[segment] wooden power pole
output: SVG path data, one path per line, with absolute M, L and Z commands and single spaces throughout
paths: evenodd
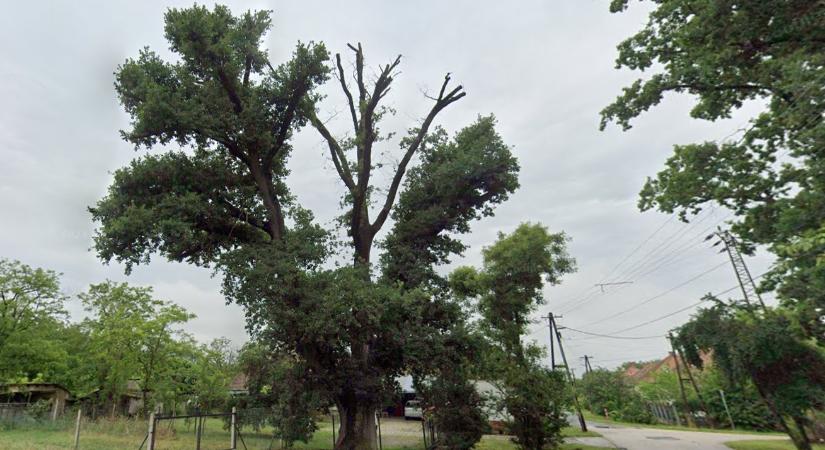
M 706 417 L 711 428 L 716 428 L 716 421 L 714 421 L 710 414 L 707 403 L 699 390 L 699 385 L 696 384 L 696 380 L 693 376 L 693 373 L 690 369 L 690 364 L 688 364 L 684 354 L 682 354 L 682 349 L 676 348 L 676 353 L 681 360 L 690 381 L 691 386 L 693 386 L 693 391 L 696 392 L 696 398 L 699 399 L 699 405 L 701 405 Z
M 585 355 L 580 359 L 584 359 L 585 365 L 585 374 L 589 374 L 592 370 L 592 366 L 590 362 L 593 357 L 592 355 Z
M 668 336 L 671 346 L 671 355 L 673 356 L 678 379 L 681 397 L 685 406 L 686 420 L 689 427 L 696 427 L 693 417 L 692 409 L 688 403 L 684 385 L 685 378 L 683 378 L 681 371 L 678 357 L 676 352 L 672 332 Z
M 551 331 L 555 330 L 555 336 L 551 335 L 551 344 L 555 337 L 555 339 L 558 345 L 560 355 L 562 358 L 563 363 L 573 394 L 574 405 L 578 415 L 580 427 L 583 432 L 587 432 L 587 426 L 579 403 L 575 380 L 570 370 L 563 347 L 562 342 L 561 334 L 555 322 L 555 318 L 552 313 L 547 316 L 550 322 Z
M 554 316 L 552 312 L 550 312 L 547 317 L 550 336 L 550 344 L 551 366 L 551 370 L 555 371 L 556 367 L 555 360 L 555 351 L 554 338 L 555 334 L 554 325 Z

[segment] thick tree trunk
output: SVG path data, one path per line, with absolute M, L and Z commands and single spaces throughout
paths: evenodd
M 810 440 L 805 429 L 804 419 L 799 417 L 793 417 L 793 419 L 797 429 L 798 437 L 794 441 L 798 449 L 803 450 L 808 450 L 812 449 Z
M 372 244 L 375 236 L 371 230 L 368 222 L 364 221 L 359 227 L 353 226 L 351 233 L 353 236 L 353 243 L 355 248 L 354 261 L 355 266 L 363 265 L 369 267 Z
M 792 430 L 779 411 L 771 396 L 766 392 L 762 388 L 755 380 L 757 379 L 752 376 L 757 391 L 761 398 L 785 432 L 791 439 L 795 447 L 799 450 L 812 450 L 811 445 L 805 434 L 804 428 L 801 429 L 802 437 Z
M 369 383 L 364 383 L 364 379 L 356 380 L 344 389 L 343 393 L 336 398 L 336 403 L 340 417 L 340 424 L 334 450 L 369 450 L 378 449 L 378 444 L 375 415 L 376 407 L 376 394 Z M 371 230 L 365 209 L 359 217 L 354 218 L 350 232 L 355 248 L 353 266 L 366 268 L 364 275 L 369 282 L 370 276 L 369 272 L 371 248 L 375 233 Z M 367 374 L 369 365 L 370 345 L 355 338 L 351 343 L 352 359 L 363 374 Z
M 359 400 L 354 396 L 347 396 L 350 398 L 340 400 L 337 405 L 340 416 L 340 423 L 337 440 L 335 444 L 335 450 L 368 450 L 377 449 L 377 438 L 375 418 L 375 410 L 374 405 L 363 400 Z

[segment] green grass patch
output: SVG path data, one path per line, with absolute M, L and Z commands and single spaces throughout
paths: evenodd
M 73 449 L 74 425 L 69 419 L 56 422 L 28 423 L 0 431 L 0 450 L 64 450 Z M 94 422 L 84 421 L 81 428 L 80 450 L 137 449 L 145 437 L 147 430 L 147 421 L 128 419 L 108 420 L 102 419 Z M 156 443 L 157 450 L 191 450 L 195 448 L 194 423 L 178 420 L 170 426 L 170 422 L 159 422 Z M 201 441 L 201 450 L 223 450 L 229 447 L 229 433 L 220 419 L 207 419 Z M 384 450 L 417 450 L 422 448 L 421 434 L 407 432 L 396 435 L 383 435 Z M 249 450 L 265 450 L 271 448 L 281 448 L 278 441 L 272 441 L 271 428 L 258 431 L 247 429 L 242 431 L 243 440 Z M 311 450 L 324 450 L 332 448 L 332 428 L 330 422 L 319 422 L 319 429 L 308 443 L 297 442 L 293 448 Z M 510 440 L 510 436 L 488 435 L 475 447 L 480 450 L 515 450 L 516 446 Z M 600 436 L 594 432 L 583 433 L 576 428 L 568 427 L 562 430 L 565 437 L 581 437 Z M 564 444 L 561 448 L 565 450 L 591 450 L 599 448 L 577 444 Z M 411 422 L 410 427 L 415 428 L 415 424 Z M 239 441 L 239 448 L 243 448 Z
M 567 437 L 601 437 L 601 434 L 592 430 L 588 428 L 588 432 L 584 432 L 578 427 L 566 427 L 562 429 L 562 436 Z
M 661 429 L 683 431 L 722 433 L 750 434 L 755 435 L 785 436 L 785 433 L 770 431 L 761 431 L 736 428 L 738 429 L 723 428 L 719 429 L 705 428 L 694 428 L 685 426 L 681 426 L 662 424 L 645 424 L 629 422 L 623 422 L 605 418 L 604 416 L 596 415 L 589 411 L 584 410 L 583 414 L 587 422 L 591 421 L 620 426 Z
M 725 445 L 734 450 L 795 450 L 796 448 L 790 440 L 785 441 L 777 440 L 749 440 L 745 441 L 737 441 L 725 443 Z M 825 450 L 825 445 L 821 444 L 813 444 L 812 447 L 815 450 Z

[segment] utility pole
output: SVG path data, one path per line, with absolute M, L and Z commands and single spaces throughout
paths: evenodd
M 709 413 L 709 410 L 703 398 L 690 368 L 690 366 L 687 362 L 680 348 L 676 348 L 676 356 L 681 362 L 687 374 L 689 380 L 695 392 L 698 399 L 703 410 L 706 414 L 708 424 L 713 428 L 716 428 L 716 424 L 712 417 Z
M 713 245 L 715 246 L 722 242 L 730 259 L 745 301 L 748 306 L 752 306 L 752 301 L 756 300 L 765 312 L 766 307 L 758 291 L 744 259 L 739 251 L 737 242 L 734 236 L 727 230 L 724 231 L 720 229 L 716 232 L 705 239 L 710 240 L 714 235 L 721 239 Z
M 553 312 L 549 312 L 547 317 L 550 336 L 550 344 L 551 364 L 551 368 L 554 372 L 556 368 L 555 359 L 555 346 L 554 342 L 555 330 L 555 322 Z
M 573 393 L 574 404 L 577 412 L 581 429 L 583 432 L 587 432 L 587 427 L 579 402 L 574 378 L 571 373 L 570 368 L 567 362 L 566 356 L 563 348 L 561 334 L 558 327 L 556 325 L 554 319 L 551 319 L 551 324 L 554 329 L 555 327 L 555 335 L 559 348 L 559 353 L 562 358 L 568 379 L 571 385 Z M 553 318 L 552 313 L 549 317 Z
M 584 355 L 584 356 L 579 359 L 584 359 L 585 365 L 585 374 L 590 374 L 588 373 L 592 372 L 592 367 L 590 363 L 591 358 L 594 356 L 590 355 Z
M 673 356 L 679 384 L 680 392 L 686 411 L 686 419 L 689 427 L 695 427 L 692 415 L 692 410 L 687 400 L 684 384 L 685 379 L 682 376 L 678 357 L 676 353 L 674 341 L 672 333 L 669 333 L 668 337 L 672 348 L 671 355 Z

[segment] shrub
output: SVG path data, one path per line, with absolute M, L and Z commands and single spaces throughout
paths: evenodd
M 562 442 L 561 429 L 567 424 L 564 412 L 569 399 L 562 373 L 534 365 L 523 368 L 519 367 L 509 371 L 505 391 L 504 405 L 512 418 L 508 425 L 510 433 L 514 435 L 513 441 L 522 449 L 537 450 L 548 448 L 556 448 Z
M 435 448 L 449 450 L 465 450 L 473 448 L 489 427 L 487 420 L 482 411 L 482 405 L 483 401 L 472 383 L 460 374 L 454 373 L 445 375 L 427 383 L 423 383 L 422 390 L 426 406 L 432 408 L 432 419 L 435 423 L 438 431 L 438 436 Z

